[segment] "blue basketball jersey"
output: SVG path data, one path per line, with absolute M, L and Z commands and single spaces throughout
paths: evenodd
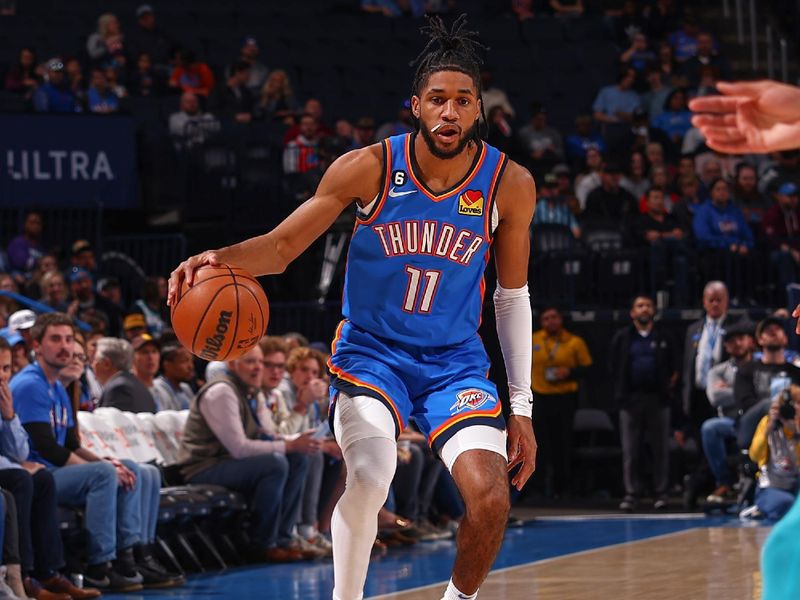
M 435 194 L 422 181 L 413 154 L 414 134 L 404 134 L 383 140 L 384 176 L 382 190 L 367 213 L 358 213 L 348 253 L 343 304 L 343 316 L 356 326 L 377 336 L 414 346 L 441 346 L 457 344 L 475 335 L 479 326 L 484 292 L 484 274 L 492 238 L 492 213 L 498 184 L 508 158 L 497 149 L 481 142 L 468 174 L 462 181 L 443 193 Z

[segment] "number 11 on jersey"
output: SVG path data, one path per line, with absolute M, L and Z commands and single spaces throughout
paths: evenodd
M 403 304 L 403 311 L 410 313 L 417 312 L 421 314 L 429 314 L 434 297 L 438 287 L 441 275 L 441 271 L 432 269 L 425 270 L 406 265 L 405 270 L 408 277 L 408 281 Z M 418 309 L 417 307 L 417 300 L 421 297 Z

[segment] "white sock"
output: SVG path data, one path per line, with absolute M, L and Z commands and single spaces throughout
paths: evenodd
M 451 578 L 441 600 L 475 600 L 478 595 L 478 591 L 471 595 L 465 594 L 459 590 L 454 584 Z

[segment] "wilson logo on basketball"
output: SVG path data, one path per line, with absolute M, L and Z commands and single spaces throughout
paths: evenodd
M 457 394 L 457 400 L 450 408 L 451 414 L 455 414 L 464 410 L 474 410 L 482 406 L 487 402 L 494 399 L 490 394 L 482 390 L 476 389 L 468 389 Z
M 200 353 L 200 357 L 207 360 L 216 360 L 225 341 L 226 334 L 228 331 L 232 315 L 232 311 L 220 311 L 214 335 L 206 338 L 204 346 Z
M 459 196 L 458 214 L 473 216 L 483 216 L 484 200 L 482 192 L 478 190 L 467 190 Z

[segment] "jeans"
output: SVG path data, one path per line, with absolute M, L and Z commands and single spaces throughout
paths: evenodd
M 158 468 L 152 465 L 139 463 L 137 476 L 141 481 L 141 525 L 142 527 L 140 535 L 142 543 L 151 544 L 155 542 L 159 514 L 160 500 L 161 474 Z
M 309 465 L 302 497 L 302 509 L 300 521 L 303 525 L 312 526 L 316 526 L 318 519 L 318 509 L 322 482 L 325 464 L 325 455 L 321 452 L 308 456 Z
M 59 504 L 75 507 L 85 507 L 85 527 L 88 533 L 88 560 L 91 565 L 103 563 L 116 558 L 116 550 L 128 548 L 142 541 L 141 502 L 141 475 L 137 477 L 134 487 L 130 490 L 126 490 L 119 485 L 116 469 L 109 461 L 98 461 L 83 464 L 66 466 L 53 469 L 52 473 L 55 480 L 57 500 Z M 122 460 L 124 465 L 138 475 L 140 471 L 139 466 L 128 460 Z
M 52 474 L 46 469 L 39 470 L 32 477 L 25 469 L 0 469 L 0 487 L 10 492 L 15 500 L 22 572 L 33 573 L 37 579 L 46 579 L 64 565 L 63 548 L 58 525 L 55 482 Z
M 195 484 L 216 484 L 247 495 L 252 515 L 253 538 L 261 549 L 290 545 L 292 538 L 292 531 L 299 519 L 303 491 L 309 462 L 307 456 L 295 453 L 284 454 L 270 453 L 245 458 L 225 460 L 193 476 L 188 482 Z
M 706 420 L 701 426 L 701 437 L 703 449 L 711 470 L 715 478 L 717 485 L 730 485 L 733 481 L 727 461 L 726 439 L 736 439 L 735 419 L 727 417 L 716 417 Z
M 792 507 L 796 499 L 797 494 L 790 491 L 772 487 L 760 488 L 756 491 L 755 504 L 768 520 L 777 521 L 784 517 Z
M 3 518 L 4 524 L 4 534 L 2 540 L 2 555 L 4 564 L 21 564 L 21 559 L 19 545 L 19 538 L 18 515 L 16 508 L 16 503 L 13 496 L 9 491 L 0 489 L 0 497 L 2 497 L 5 510 Z

